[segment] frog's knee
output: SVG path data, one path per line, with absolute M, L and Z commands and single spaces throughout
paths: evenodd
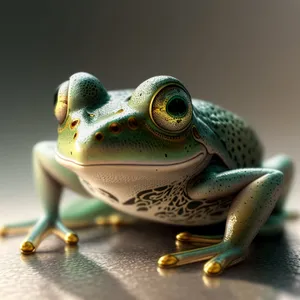
M 281 171 L 287 177 L 292 177 L 292 176 L 294 172 L 294 163 L 291 157 L 287 155 L 283 154 L 279 154 L 271 158 L 264 162 L 263 167 L 268 168 L 275 169 Z
M 266 195 L 273 194 L 272 196 L 270 195 L 273 199 L 277 199 L 282 195 L 284 186 L 284 175 L 281 171 L 275 170 L 270 170 L 270 173 L 264 176 L 263 176 L 260 181 L 259 179 L 258 186 L 260 185 L 260 191 L 264 193 Z
M 284 179 L 284 175 L 282 171 L 276 170 L 272 170 L 268 175 L 268 179 L 271 184 L 273 185 L 273 184 L 277 186 L 281 186 L 283 183 Z

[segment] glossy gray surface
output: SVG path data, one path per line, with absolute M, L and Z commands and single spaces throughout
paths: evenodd
M 202 272 L 203 262 L 172 269 L 159 269 L 156 265 L 157 259 L 160 255 L 177 250 L 173 237 L 181 229 L 152 223 L 138 223 L 134 225 L 116 228 L 112 227 L 101 227 L 78 231 L 81 241 L 79 247 L 75 248 L 64 247 L 63 243 L 53 237 L 46 240 L 41 246 L 36 254 L 29 256 L 19 255 L 18 246 L 22 237 L 11 237 L 0 240 L 0 299 L 150 299 L 202 299 L 300 299 L 300 221 L 290 221 L 286 226 L 286 232 L 281 236 L 270 238 L 257 238 L 251 249 L 247 260 L 240 264 L 229 269 L 220 277 L 207 277 Z M 26 209 L 21 213 L 26 215 Z

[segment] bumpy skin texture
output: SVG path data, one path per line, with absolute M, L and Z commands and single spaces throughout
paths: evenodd
M 45 214 L 35 225 L 21 246 L 21 252 L 33 253 L 47 231 L 51 230 L 70 244 L 76 243 L 79 239 L 66 225 L 74 226 L 79 219 L 93 225 L 97 215 L 108 215 L 113 211 L 109 207 L 133 216 L 164 223 L 199 226 L 218 223 L 226 220 L 226 228 L 223 237 L 199 237 L 184 233 L 177 236 L 179 241 L 212 244 L 208 247 L 162 256 L 158 263 L 160 267 L 171 267 L 210 258 L 203 269 L 208 275 L 220 274 L 225 268 L 242 260 L 251 242 L 263 226 L 269 218 L 279 226 L 284 218 L 282 207 L 289 188 L 293 172 L 293 165 L 289 157 L 280 155 L 266 162 L 262 161 L 262 146 L 256 134 L 241 118 L 209 102 L 193 99 L 180 81 L 170 76 L 159 76 L 148 79 L 133 90 L 107 92 L 98 79 L 88 73 L 76 73 L 60 86 L 55 96 L 55 115 L 59 123 L 57 142 L 43 142 L 35 145 L 33 159 L 37 188 L 45 209 Z M 94 197 L 98 201 L 80 202 L 80 209 L 70 209 L 59 215 L 58 210 L 61 191 L 65 186 L 86 197 Z M 7 232 L 16 225 L 6 226 Z

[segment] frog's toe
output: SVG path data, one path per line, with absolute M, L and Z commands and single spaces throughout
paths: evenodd
M 233 265 L 243 260 L 245 256 L 244 252 L 241 248 L 235 247 L 231 245 L 227 242 L 221 241 L 223 242 L 206 247 L 198 248 L 194 249 L 165 255 L 160 258 L 158 262 L 159 267 L 175 267 L 183 265 L 206 260 L 210 259 L 204 266 L 204 272 L 208 275 L 217 275 L 222 273 L 226 267 Z
M 76 245 L 78 243 L 79 239 L 77 235 L 75 233 L 71 232 L 69 233 L 64 236 L 64 242 L 65 240 L 66 244 L 71 245 Z
M 5 226 L 1 226 L 0 229 L 0 237 L 4 237 L 7 233 L 6 234 L 6 230 Z
M 204 267 L 204 271 L 206 275 L 210 275 L 211 276 L 220 274 L 228 267 L 238 263 L 243 260 L 244 260 L 245 256 L 245 253 L 239 248 L 232 247 L 219 254 L 215 256 L 207 262 L 205 263 Z
M 61 221 L 57 220 L 55 223 L 55 227 L 53 229 L 53 233 L 63 240 L 66 244 L 71 245 L 76 245 L 79 241 L 79 239 L 76 233 L 75 233 L 63 224 Z
M 175 267 L 200 261 L 207 260 L 220 253 L 225 249 L 224 247 L 226 246 L 224 242 L 222 242 L 211 246 L 199 248 L 168 254 L 161 257 L 158 261 L 159 268 L 160 267 Z
M 194 235 L 188 232 L 184 232 L 177 234 L 176 239 L 181 242 L 195 244 L 202 244 L 211 245 L 216 244 L 221 242 L 223 238 L 223 235 L 208 236 Z
M 173 255 L 168 254 L 163 256 L 158 260 L 158 266 L 164 268 L 166 268 L 176 266 L 177 262 L 178 264 L 178 259 Z
M 32 242 L 28 241 L 25 241 L 21 243 L 20 248 L 22 254 L 31 254 L 35 252 L 36 248 Z
M 217 275 L 221 274 L 224 268 L 222 266 L 219 262 L 212 261 L 211 263 L 210 261 L 206 263 L 204 267 L 204 272 L 208 275 Z

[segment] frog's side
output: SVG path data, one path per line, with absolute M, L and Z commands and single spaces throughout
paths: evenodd
M 187 225 L 203 225 L 216 223 L 228 219 L 223 240 L 211 247 L 163 256 L 159 262 L 159 266 L 174 266 L 213 257 L 205 266 L 206 274 L 218 274 L 227 267 L 242 259 L 247 248 L 272 211 L 281 212 L 283 201 L 288 190 L 292 174 L 292 162 L 287 156 L 278 156 L 264 163 L 262 161 L 262 147 L 254 131 L 239 117 L 211 103 L 191 98 L 188 91 L 177 79 L 167 76 L 157 76 L 145 81 L 135 90 L 130 90 L 107 92 L 96 78 L 86 73 L 76 73 L 59 87 L 55 100 L 55 114 L 59 122 L 57 147 L 53 142 L 39 143 L 34 150 L 34 164 L 37 186 L 45 207 L 46 217 L 42 217 L 21 246 L 22 253 L 33 253 L 47 229 L 52 228 L 69 243 L 76 243 L 79 238 L 60 221 L 58 212 L 59 198 L 62 187 L 66 186 L 86 196 L 90 195 L 106 202 L 113 207 L 128 214 L 165 223 Z M 198 241 L 199 237 L 182 234 L 177 237 L 181 240 Z

